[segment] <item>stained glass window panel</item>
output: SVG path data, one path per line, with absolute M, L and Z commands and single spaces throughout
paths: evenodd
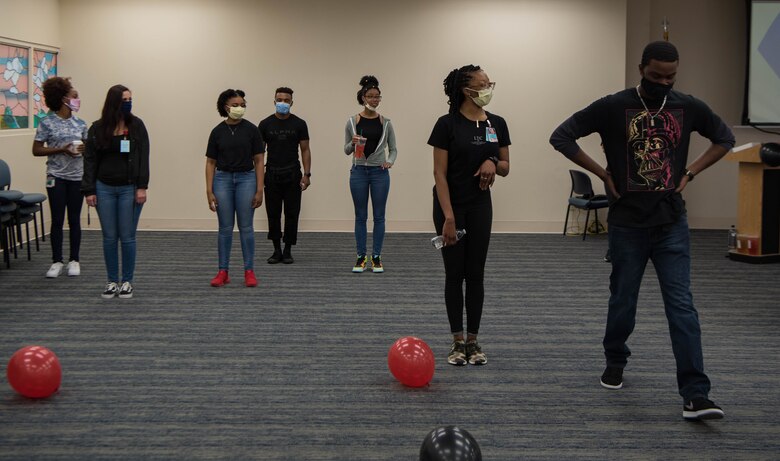
M 29 108 L 28 104 L 29 88 L 29 48 L 0 43 L 0 130 L 29 128 Z
M 45 103 L 42 87 L 43 84 L 48 78 L 57 76 L 57 62 L 58 54 L 54 52 L 39 50 L 35 50 L 33 54 L 34 56 L 33 83 L 33 105 L 34 127 L 37 127 L 41 119 L 45 117 L 49 110 Z

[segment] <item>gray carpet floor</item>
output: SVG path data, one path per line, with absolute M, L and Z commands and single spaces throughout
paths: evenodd
M 62 389 L 48 400 L 31 400 L 18 396 L 5 382 L 0 387 L 0 459 L 5 460 L 235 460 L 416 460 L 424 435 L 438 426 L 456 424 L 470 431 L 480 445 L 485 460 L 780 459 L 780 265 L 750 265 L 725 259 L 726 231 L 693 231 L 693 292 L 702 323 L 706 369 L 713 383 L 711 398 L 725 408 L 726 420 L 704 423 L 684 422 L 676 387 L 673 358 L 657 282 L 650 264 L 642 289 L 636 330 L 629 343 L 633 350 L 622 391 L 607 391 L 598 385 L 604 363 L 601 342 L 606 314 L 609 266 L 601 260 L 606 248 L 605 235 L 582 239 L 557 235 L 493 235 L 487 266 L 485 307 L 480 338 L 490 363 L 484 367 L 453 368 L 445 362 L 450 340 L 444 306 L 442 261 L 424 234 L 387 234 L 384 255 L 386 274 L 351 274 L 355 246 L 351 233 L 303 233 L 295 250 L 296 264 L 272 266 L 264 263 L 271 251 L 264 234 L 257 233 L 257 289 L 242 285 L 239 242 L 234 238 L 234 282 L 216 290 L 207 283 L 216 272 L 216 233 L 140 232 L 135 298 L 128 300 L 99 298 L 105 280 L 99 231 L 84 232 L 81 277 L 44 279 L 50 252 L 48 241 L 29 263 L 23 256 L 0 270 L 0 362 L 4 365 L 16 349 L 35 343 L 57 352 L 63 369 Z M 414 390 L 397 383 L 387 369 L 387 350 L 396 339 L 409 334 L 425 339 L 436 355 L 436 371 L 430 386 Z

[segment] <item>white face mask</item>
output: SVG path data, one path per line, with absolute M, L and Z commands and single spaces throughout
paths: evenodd
M 471 97 L 472 101 L 479 107 L 483 107 L 489 104 L 492 98 L 493 88 L 486 88 L 488 89 L 479 90 L 469 89 L 469 90 L 477 93 L 477 97 Z
M 378 108 L 378 103 L 377 106 L 372 106 L 368 103 L 367 103 L 363 106 L 368 110 L 374 112 L 376 112 Z
M 230 106 L 228 114 L 229 118 L 230 118 L 234 120 L 239 120 L 244 116 L 246 109 L 245 107 L 237 106 L 236 107 Z

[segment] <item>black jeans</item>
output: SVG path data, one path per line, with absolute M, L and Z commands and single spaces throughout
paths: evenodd
M 302 191 L 300 185 L 302 174 L 297 164 L 290 167 L 281 168 L 267 167 L 264 180 L 265 204 L 268 220 L 268 240 L 283 240 L 285 244 L 293 245 L 297 243 L 298 222 L 301 206 Z M 284 233 L 282 234 L 281 220 L 282 210 L 285 216 Z
M 53 178 L 54 183 L 52 187 L 47 187 L 51 216 L 50 236 L 52 248 L 52 262 L 63 262 L 63 228 L 66 211 L 68 215 L 70 252 L 69 261 L 79 261 L 79 256 L 81 237 L 81 226 L 80 219 L 83 201 L 83 197 L 80 189 L 81 181 L 75 181 Z
M 486 194 L 466 205 L 452 205 L 456 223 L 456 229 L 466 229 L 466 234 L 456 245 L 445 247 L 441 250 L 445 268 L 445 302 L 452 334 L 463 332 L 463 318 L 464 304 L 463 283 L 465 279 L 465 306 L 467 321 L 467 333 L 478 335 L 482 313 L 484 297 L 484 271 L 492 228 L 492 203 L 490 194 Z M 445 218 L 434 190 L 433 220 L 437 234 L 441 235 Z

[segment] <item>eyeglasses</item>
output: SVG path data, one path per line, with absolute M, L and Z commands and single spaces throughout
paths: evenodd
M 380 95 L 374 96 L 370 96 L 366 95 L 365 98 L 365 99 L 376 100 L 382 100 L 382 96 Z
M 486 85 L 481 86 L 478 88 L 467 88 L 475 91 L 479 91 L 489 89 L 495 89 L 496 83 L 497 82 L 488 82 L 488 84 Z

